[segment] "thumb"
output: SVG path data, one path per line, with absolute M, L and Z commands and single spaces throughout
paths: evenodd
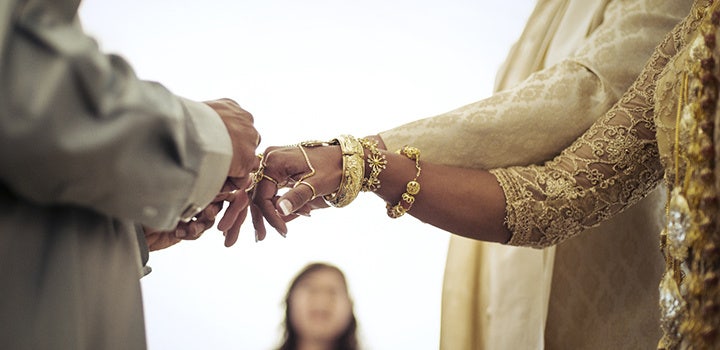
M 284 216 L 294 213 L 296 209 L 302 208 L 305 204 L 314 199 L 315 194 L 314 187 L 310 184 L 304 181 L 288 191 L 277 200 L 277 209 L 280 214 Z

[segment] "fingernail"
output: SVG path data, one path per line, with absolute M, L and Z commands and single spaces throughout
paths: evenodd
M 180 229 L 178 229 L 177 231 L 176 229 L 175 236 L 178 238 L 184 238 L 187 234 L 184 230 Z
M 281 210 L 283 215 L 286 216 L 292 213 L 292 205 L 289 200 L 285 199 L 279 202 L 279 206 Z
M 255 232 L 255 241 L 257 244 L 258 240 L 259 234 L 257 230 Z
M 287 233 L 281 232 L 279 232 L 282 237 L 285 238 L 286 238 Z
M 297 212 L 296 214 L 306 217 L 311 217 L 311 214 L 309 213 Z

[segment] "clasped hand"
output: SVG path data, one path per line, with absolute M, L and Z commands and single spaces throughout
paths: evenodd
M 252 116 L 231 101 L 223 100 L 214 104 L 209 103 L 221 116 L 239 114 L 246 117 L 234 119 L 230 118 L 226 125 L 232 134 L 233 127 L 246 135 L 245 141 L 233 139 L 233 147 L 236 152 L 229 176 L 222 190 L 208 207 L 197 215 L 191 222 L 179 224 L 175 230 L 163 232 L 149 232 L 146 236 L 151 250 L 161 249 L 176 243 L 182 239 L 195 239 L 214 224 L 216 215 L 220 212 L 225 202 L 229 204 L 217 228 L 225 234 L 225 245 L 229 247 L 237 241 L 240 228 L 250 208 L 256 241 L 261 241 L 267 236 L 265 221 L 284 237 L 288 233 L 286 223 L 300 216 L 308 216 L 312 210 L 329 207 L 323 197 L 337 192 L 343 175 L 342 151 L 339 145 L 320 142 L 305 142 L 297 145 L 267 148 L 263 154 L 255 156 L 254 150 L 259 142 L 259 136 L 252 125 Z M 258 139 L 254 145 L 248 144 L 247 139 Z M 281 189 L 287 190 L 280 194 Z
M 222 209 L 226 201 L 228 205 L 222 218 L 218 224 L 218 230 L 222 231 L 225 237 L 225 246 L 232 246 L 238 239 L 240 228 L 247 214 L 247 210 L 250 200 L 245 190 L 252 184 L 249 174 L 260 166 L 259 160 L 255 155 L 256 149 L 260 142 L 260 136 L 253 124 L 254 120 L 252 115 L 240 107 L 235 101 L 228 99 L 221 99 L 206 102 L 221 118 L 226 127 L 232 143 L 233 153 L 227 179 L 220 191 L 209 205 L 188 222 L 180 222 L 175 229 L 167 231 L 155 230 L 145 227 L 145 236 L 150 250 L 157 250 L 166 248 L 177 243 L 183 239 L 196 239 L 205 231 L 213 226 L 217 215 Z
M 261 175 L 255 177 L 255 184 L 251 194 L 252 203 L 250 207 L 253 225 L 255 229 L 256 241 L 263 240 L 266 236 L 265 220 L 284 237 L 287 233 L 286 223 L 300 216 L 309 216 L 311 210 L 328 207 L 322 197 L 333 193 L 338 189 L 342 173 L 342 163 L 340 146 L 326 144 L 318 142 L 311 142 L 291 146 L 267 148 L 262 156 Z M 280 189 L 288 189 L 283 194 L 279 194 Z
M 333 193 L 338 189 L 342 172 L 341 147 L 328 145 L 316 147 L 305 147 L 297 146 L 270 147 L 260 156 L 254 158 L 259 162 L 246 178 L 247 187 L 238 187 L 238 181 L 228 180 L 215 201 L 188 223 L 182 223 L 173 231 L 152 233 L 146 236 L 151 250 L 161 249 L 176 243 L 183 239 L 196 239 L 203 232 L 211 227 L 224 202 L 230 202 L 217 228 L 225 233 L 225 246 L 231 246 L 238 238 L 240 227 L 245 219 L 249 205 L 257 242 L 263 240 L 267 233 L 265 221 L 284 237 L 288 233 L 286 223 L 300 216 L 308 216 L 312 210 L 329 207 L 321 197 Z M 281 189 L 286 189 L 285 193 L 279 194 Z

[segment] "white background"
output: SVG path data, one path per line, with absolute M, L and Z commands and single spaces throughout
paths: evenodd
M 259 149 L 311 139 L 327 139 L 339 134 L 368 135 L 417 119 L 442 113 L 490 95 L 496 70 L 519 35 L 535 1 L 531 0 L 498 1 L 464 0 L 373 0 L 360 1 L 224 0 L 186 1 L 170 0 L 85 0 L 80 11 L 85 28 L 97 38 L 103 50 L 120 54 L 130 61 L 141 78 L 159 81 L 177 94 L 197 100 L 231 97 L 253 114 L 264 141 Z M 384 202 L 371 194 L 364 194 L 348 208 L 319 211 L 290 223 L 287 239 L 273 233 L 264 241 L 256 244 L 250 222 L 243 227 L 238 244 L 224 249 L 221 234 L 212 229 L 197 241 L 182 243 L 167 250 L 152 253 L 150 263 L 154 271 L 142 280 L 150 349 L 272 349 L 279 341 L 283 315 L 282 302 L 289 281 L 307 262 L 324 261 L 338 265 L 347 275 L 363 342 L 367 349 L 438 349 L 442 279 L 449 234 L 407 216 L 393 221 L 385 216 Z

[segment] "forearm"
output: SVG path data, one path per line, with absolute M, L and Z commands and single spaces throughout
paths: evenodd
M 669 35 L 655 53 L 638 80 L 621 101 L 558 157 L 542 166 L 518 167 L 505 170 L 496 170 L 501 187 L 494 176 L 461 169 L 437 169 L 431 164 L 426 164 L 432 171 L 423 183 L 423 189 L 410 213 L 418 218 L 457 234 L 478 239 L 488 239 L 487 234 L 501 242 L 508 242 L 512 244 L 539 247 L 555 244 L 615 214 L 634 203 L 655 187 L 662 175 L 652 124 L 653 107 L 652 96 L 656 77 L 681 43 L 676 42 L 673 35 Z M 401 181 L 390 180 L 397 189 L 380 194 L 387 202 L 398 201 L 402 187 Z M 455 149 L 451 148 L 437 147 L 438 159 L 452 155 Z M 475 151 L 483 152 L 482 148 L 471 148 L 463 152 L 470 163 Z M 382 134 L 384 143 L 389 147 L 398 147 L 394 139 Z M 685 23 L 677 26 L 675 33 L 685 31 Z M 505 145 L 495 144 L 490 150 L 502 150 Z M 535 128 L 525 126 L 525 132 L 536 132 Z M 544 137 L 555 133 L 538 132 Z M 426 189 L 431 197 L 423 197 Z M 419 140 L 426 133 L 417 133 Z M 502 226 L 507 216 L 507 228 Z M 508 130 L 508 135 L 518 135 Z M 506 200 L 507 208 L 501 207 Z M 426 143 L 433 139 L 425 137 Z M 568 114 L 559 113 L 561 118 Z
M 408 214 L 420 220 L 449 232 L 469 238 L 479 240 L 506 243 L 510 238 L 511 234 L 504 224 L 505 212 L 505 198 L 502 190 L 495 177 L 485 170 L 463 168 L 432 163 L 424 160 L 421 151 L 421 174 L 417 180 L 421 187 L 420 193 L 415 196 L 415 201 Z M 378 135 L 365 137 L 377 141 L 379 151 L 386 157 L 387 163 L 386 169 L 380 173 L 379 178 L 381 185 L 376 194 L 392 206 L 399 202 L 408 182 L 413 179 L 417 172 L 415 161 L 394 152 L 389 152 L 382 138 Z M 366 164 L 366 174 L 371 170 Z
M 510 239 L 511 235 L 504 224 L 505 212 L 505 198 L 502 190 L 494 176 L 487 171 L 454 167 L 425 162 L 420 160 L 421 174 L 417 180 L 421 188 L 408 214 L 424 222 L 458 235 L 477 240 L 505 243 Z M 407 184 L 416 174 L 415 162 L 395 153 L 387 153 L 387 171 L 380 174 L 381 187 L 376 194 L 392 206 L 399 202 Z
M 569 147 L 554 159 L 539 166 L 514 167 L 492 170 L 503 190 L 507 204 L 506 224 L 512 235 L 509 244 L 541 248 L 558 243 L 602 222 L 615 215 L 637 202 L 655 188 L 663 177 L 663 166 L 660 160 L 656 136 L 654 96 L 658 81 L 667 64 L 686 43 L 685 37 L 694 30 L 699 21 L 696 13 L 692 13 L 673 30 L 657 48 L 641 74 L 620 101 Z

